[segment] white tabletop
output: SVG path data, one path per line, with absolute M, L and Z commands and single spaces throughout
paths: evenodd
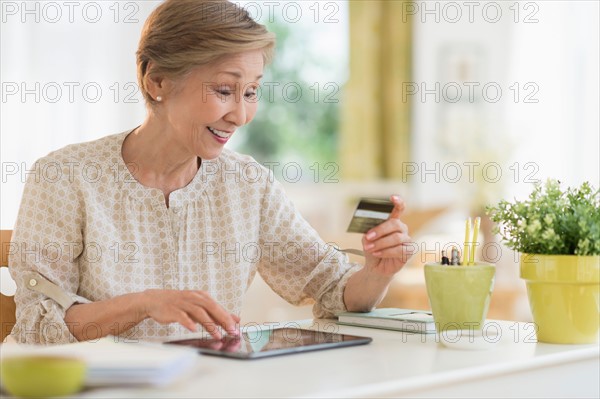
M 556 345 L 536 343 L 532 324 L 501 321 L 488 321 L 489 331 L 501 328 L 501 341 L 489 349 L 479 351 L 449 348 L 439 343 L 437 335 L 424 335 L 336 325 L 333 321 L 298 321 L 303 327 L 373 337 L 373 342 L 367 345 L 312 352 L 255 360 L 238 360 L 200 355 L 193 369 L 169 386 L 161 388 L 117 388 L 88 390 L 79 395 L 86 398 L 101 397 L 195 397 L 421 397 L 425 396 L 470 397 L 600 397 L 600 354 L 598 345 Z

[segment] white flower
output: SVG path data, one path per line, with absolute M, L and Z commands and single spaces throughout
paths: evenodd
M 557 235 L 554 230 L 555 229 L 549 228 L 542 233 L 542 238 L 549 241 L 553 241 L 559 237 Z
M 539 220 L 536 220 L 527 226 L 527 233 L 532 235 L 537 233 L 537 232 L 541 230 L 541 224 Z

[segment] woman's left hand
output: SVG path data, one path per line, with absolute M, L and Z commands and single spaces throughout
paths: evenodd
M 400 219 L 405 207 L 403 199 L 396 195 L 391 197 L 394 207 L 390 215 L 389 219 L 368 231 L 362 238 L 363 249 L 365 253 L 366 259 L 365 268 L 370 271 L 385 276 L 391 276 L 399 271 L 416 251 L 415 245 L 408 234 L 408 227 Z

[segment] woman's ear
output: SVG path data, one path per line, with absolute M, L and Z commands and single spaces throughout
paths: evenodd
M 153 65 L 150 61 L 147 67 L 147 72 L 144 78 L 145 80 L 146 91 L 150 94 L 151 97 L 155 99 L 159 96 L 164 96 L 165 90 L 166 90 L 165 83 L 165 78 L 161 74 L 153 73 Z

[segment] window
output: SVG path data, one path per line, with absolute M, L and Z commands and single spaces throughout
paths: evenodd
M 242 2 L 241 6 L 246 8 L 250 13 L 277 35 L 276 55 L 272 64 L 267 68 L 260 92 L 259 110 L 253 122 L 242 129 L 232 142 L 233 148 L 254 157 L 271 168 L 277 176 L 287 181 L 310 180 L 314 177 L 314 168 L 336 161 L 339 124 L 339 114 L 342 89 L 348 74 L 347 67 L 348 61 L 347 4 L 343 2 L 287 1 L 266 3 L 259 6 L 257 2 Z

